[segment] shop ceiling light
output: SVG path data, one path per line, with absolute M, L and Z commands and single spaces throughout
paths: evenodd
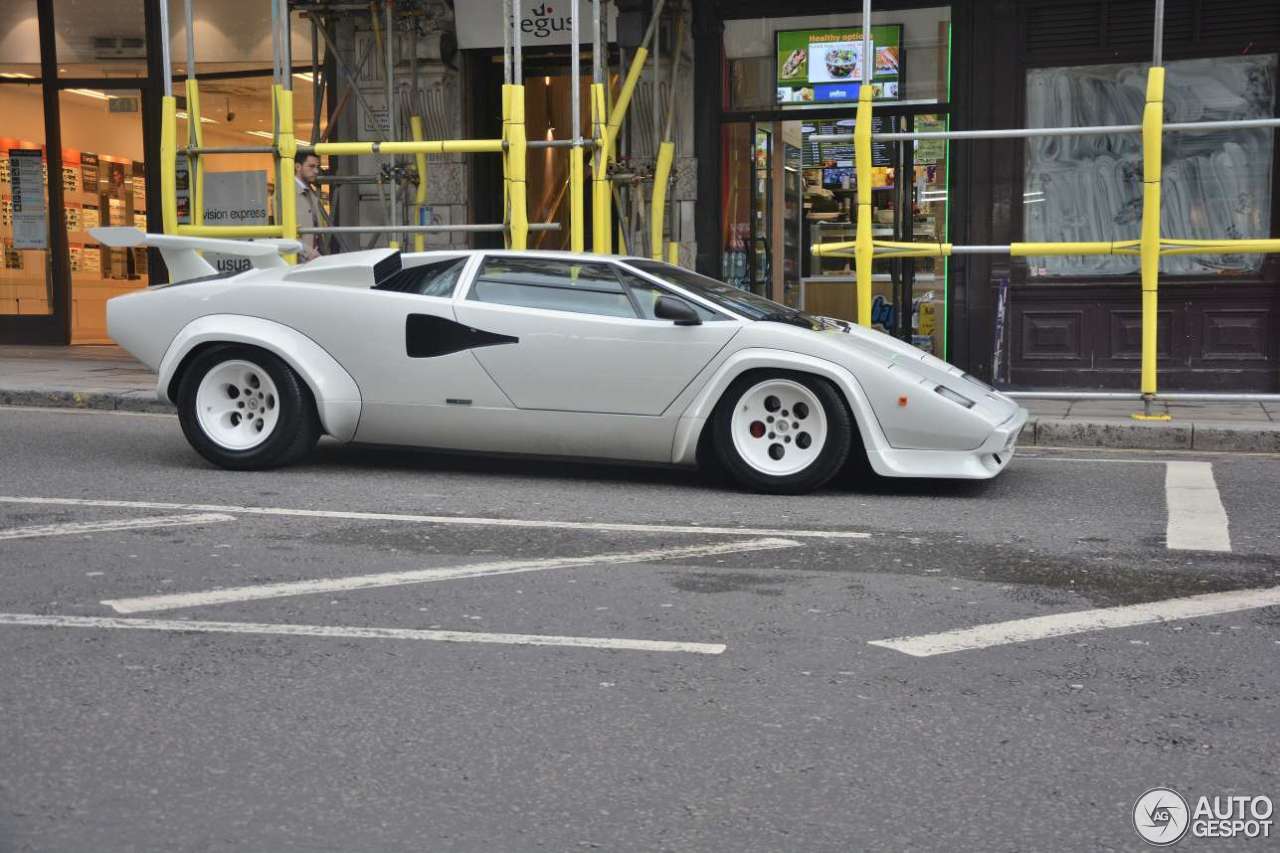
M 175 114 L 176 118 L 183 120 L 188 120 L 189 116 L 187 112 L 183 111 L 177 111 Z M 205 116 L 201 116 L 200 121 L 203 123 L 219 123 L 218 121 Z
M 274 135 L 270 132 L 257 130 L 253 130 L 249 131 L 245 131 L 245 134 L 268 139 L 274 139 Z
M 297 79 L 299 79 L 310 83 L 314 83 L 314 75 L 310 72 L 295 72 L 292 76 Z
M 9 79 L 35 79 L 34 75 L 18 72 L 0 72 L 0 78 Z
M 76 88 L 66 90 L 72 93 L 100 100 L 107 101 L 111 100 L 114 96 L 108 94 L 97 90 Z

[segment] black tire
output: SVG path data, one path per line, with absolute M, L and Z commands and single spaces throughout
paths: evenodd
M 236 344 L 220 344 L 201 350 L 187 366 L 182 375 L 177 396 L 177 408 L 183 433 L 194 449 L 207 460 L 221 467 L 234 470 L 263 469 L 291 464 L 301 459 L 313 449 L 322 432 L 312 395 L 308 387 L 288 365 L 272 353 L 258 347 Z M 276 423 L 270 434 L 262 443 L 245 450 L 228 449 L 215 441 L 203 428 L 196 410 L 197 392 L 204 377 L 219 365 L 232 360 L 246 361 L 266 372 L 276 387 L 279 410 Z
M 739 485 L 758 492 L 774 494 L 800 494 L 813 491 L 825 484 L 841 470 L 847 460 L 856 427 L 845 401 L 834 385 L 825 379 L 809 374 L 779 370 L 755 370 L 742 375 L 731 384 L 722 397 L 713 416 L 712 443 L 716 457 L 723 468 Z M 770 379 L 784 379 L 803 385 L 816 397 L 822 408 L 828 426 L 825 444 L 814 459 L 804 469 L 784 475 L 772 475 L 758 469 L 741 456 L 734 443 L 732 429 L 735 411 L 745 393 L 760 383 Z

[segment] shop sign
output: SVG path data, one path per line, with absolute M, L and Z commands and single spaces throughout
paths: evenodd
M 204 224 L 210 226 L 268 225 L 267 176 L 265 171 L 207 172 L 204 177 L 203 198 Z M 205 259 L 220 272 L 237 273 L 247 270 L 251 267 L 250 261 L 243 257 L 206 252 Z
M 9 149 L 13 220 L 13 245 L 15 249 L 48 249 L 48 217 L 44 193 L 42 152 L 38 149 Z
M 571 8 L 569 0 L 547 0 L 526 5 L 522 3 L 520 25 L 522 45 L 526 47 L 571 44 Z M 503 43 L 502 4 L 494 2 L 470 4 L 465 15 L 458 15 L 456 22 L 458 45 L 462 49 L 502 47 Z M 590 0 L 579 0 L 578 17 L 580 43 L 588 50 L 591 44 L 592 13 Z M 612 42 L 616 37 L 616 8 L 610 3 L 607 14 L 606 39 Z

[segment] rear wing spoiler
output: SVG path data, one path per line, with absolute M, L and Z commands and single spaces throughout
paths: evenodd
M 298 241 L 277 239 L 260 239 L 250 242 L 239 240 L 191 237 L 145 233 L 137 228 L 117 226 L 90 229 L 90 235 L 103 244 L 114 248 L 137 247 L 152 247 L 158 249 L 169 271 L 170 282 L 177 282 L 217 275 L 217 270 L 197 253 L 201 251 L 215 252 L 248 258 L 254 268 L 287 267 L 281 254 L 302 252 L 303 247 Z

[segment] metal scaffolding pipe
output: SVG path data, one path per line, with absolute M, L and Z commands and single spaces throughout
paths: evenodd
M 191 146 L 179 149 L 178 153 L 182 155 L 245 154 L 273 154 L 276 149 L 272 146 L 245 145 L 247 146 Z
M 1162 66 L 1162 58 L 1165 4 L 1164 0 L 1156 0 L 1155 5 L 1155 11 L 1153 57 L 1153 66 Z
M 395 230 L 410 233 L 464 232 L 502 232 L 508 228 L 502 223 L 490 224 L 455 224 L 399 226 Z M 370 225 L 368 226 L 338 226 L 299 228 L 298 234 L 337 234 L 380 233 L 390 230 L 388 225 Z M 560 231 L 560 223 L 532 223 L 527 226 L 530 231 Z
M 394 0 L 384 0 L 384 39 L 388 134 L 388 140 L 394 142 L 398 132 L 394 93 L 394 12 L 393 8 Z M 389 196 L 390 215 L 389 220 L 393 229 L 400 225 L 400 219 L 398 187 L 396 182 L 391 182 Z M 392 247 L 398 246 L 399 240 L 393 230 L 390 238 Z M 396 159 L 392 154 L 392 165 Z
M 289 0 L 279 0 L 281 20 L 281 84 L 285 91 L 292 91 L 292 86 L 291 20 L 289 6 Z
M 173 81 L 170 52 L 170 28 L 168 14 L 168 5 L 166 1 L 159 4 L 161 36 L 161 60 L 163 67 L 163 87 L 164 97 L 173 97 Z
M 862 14 L 863 43 L 862 60 L 862 85 L 867 86 L 871 85 L 873 76 L 874 58 L 872 54 L 871 21 L 871 0 L 864 0 Z
M 1114 134 L 1139 133 L 1143 130 L 1140 124 L 1124 125 L 1067 127 L 1052 128 L 998 129 L 955 131 L 933 131 L 872 133 L 872 141 L 949 140 L 978 139 L 1011 139 L 1053 136 L 1109 135 Z M 1163 132 L 1205 132 L 1236 129 L 1280 128 L 1280 118 L 1264 118 L 1164 124 Z M 809 141 L 821 144 L 848 144 L 853 142 L 853 134 L 812 135 Z

